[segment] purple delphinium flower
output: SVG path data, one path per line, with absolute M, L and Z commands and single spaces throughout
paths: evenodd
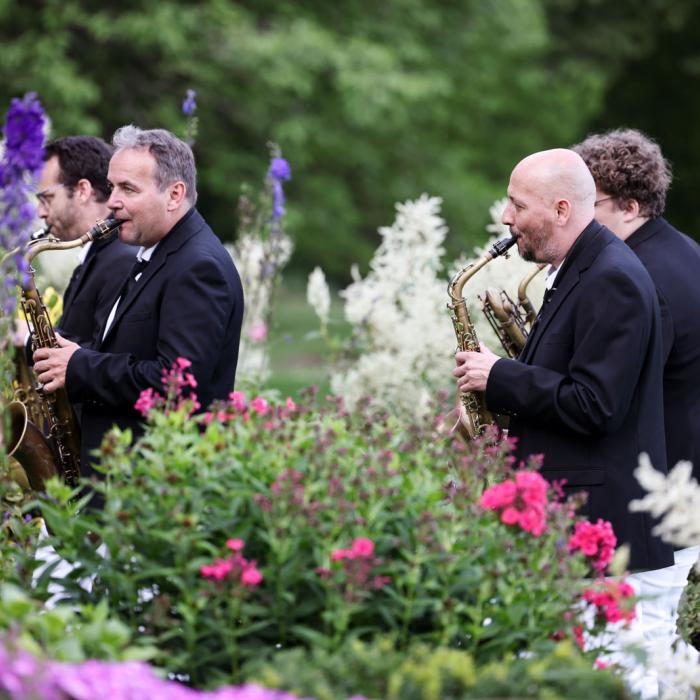
M 285 201 L 282 180 L 291 180 L 291 169 L 287 160 L 280 157 L 273 157 L 267 175 L 272 184 L 273 199 L 272 216 L 273 220 L 279 220 L 285 213 L 284 203 Z
M 22 99 L 14 98 L 7 113 L 3 131 L 4 141 L 4 151 L 0 160 L 0 250 L 9 251 L 16 247 L 23 247 L 30 235 L 30 226 L 35 217 L 35 211 L 28 198 L 43 165 L 43 151 L 45 115 L 35 93 L 27 93 Z M 2 296 L 2 310 L 9 315 L 14 314 L 16 303 L 15 286 L 26 282 L 27 264 L 20 251 L 3 262 L 1 271 L 5 282 L 0 292 Z
M 193 147 L 197 136 L 198 126 L 198 117 L 194 114 L 197 108 L 196 99 L 196 91 L 192 89 L 187 89 L 185 98 L 182 104 L 182 111 L 187 119 L 187 123 L 185 137 L 185 142 L 191 147 Z
M 196 100 L 196 91 L 192 89 L 188 89 L 186 92 L 186 97 L 182 104 L 182 111 L 184 115 L 190 117 L 195 111 L 197 107 Z

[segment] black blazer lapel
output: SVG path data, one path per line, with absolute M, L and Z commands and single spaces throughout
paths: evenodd
M 547 328 L 555 317 L 557 312 L 565 300 L 579 282 L 582 274 L 591 264 L 600 251 L 615 236 L 594 219 L 580 235 L 571 248 L 555 281 L 556 290 L 548 301 L 543 303 L 539 313 L 538 318 L 518 359 L 526 364 L 530 363 L 541 340 Z
M 125 298 L 120 300 L 113 320 L 106 334 L 101 328 L 98 350 L 117 326 L 120 320 L 138 297 L 142 294 L 156 274 L 165 264 L 169 255 L 177 250 L 191 237 L 197 233 L 204 224 L 204 220 L 195 209 L 191 209 L 159 243 L 152 256 L 150 261 L 138 281 L 131 289 Z

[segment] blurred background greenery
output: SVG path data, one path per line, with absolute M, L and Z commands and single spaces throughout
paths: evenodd
M 37 92 L 52 121 L 52 136 L 89 132 L 110 139 L 115 128 L 130 121 L 146 128 L 163 126 L 185 136 L 186 123 L 180 107 L 188 87 L 197 91 L 199 132 L 195 146 L 200 182 L 199 208 L 225 242 L 236 239 L 236 201 L 243 181 L 258 186 L 268 165 L 268 141 L 277 142 L 293 168 L 293 180 L 285 185 L 288 201 L 286 227 L 296 244 L 271 329 L 273 377 L 283 370 L 282 391 L 319 379 L 316 363 L 325 355 L 322 342 L 305 337 L 318 326 L 303 297 L 305 275 L 319 264 L 337 287 L 348 283 L 350 266 L 356 262 L 362 275 L 378 242 L 377 227 L 392 223 L 395 203 L 427 193 L 444 197 L 443 212 L 451 231 L 446 243 L 450 257 L 485 241 L 489 205 L 504 194 L 512 165 L 531 151 L 574 143 L 593 131 L 622 126 L 638 127 L 659 141 L 675 172 L 667 213 L 673 223 L 696 239 L 700 234 L 700 212 L 695 203 L 695 175 L 700 149 L 700 6 L 695 0 L 431 0 L 386 0 L 380 4 L 349 0 L 198 0 L 99 0 L 0 0 L 0 97 L 3 104 L 29 90 Z
M 195 148 L 200 174 L 200 209 L 225 241 L 236 239 L 235 203 L 241 182 L 259 183 L 266 166 L 268 140 L 277 142 L 292 165 L 294 180 L 288 184 L 288 230 L 297 242 L 291 268 L 304 275 L 318 263 L 340 284 L 347 282 L 351 262 L 363 271 L 377 243 L 376 228 L 392 222 L 394 202 L 427 193 L 444 197 L 444 213 L 452 232 L 447 243 L 453 253 L 484 241 L 489 204 L 504 193 L 511 167 L 524 155 L 538 149 L 572 144 L 593 130 L 623 126 L 640 127 L 660 142 L 676 173 L 667 215 L 678 227 L 697 237 L 700 232 L 700 213 L 695 205 L 694 174 L 700 150 L 700 4 L 692 0 L 413 0 L 358 1 L 200 0 L 196 3 L 179 0 L 32 0 L 20 3 L 0 0 L 0 95 L 3 104 L 28 90 L 36 90 L 53 123 L 53 136 L 89 132 L 109 139 L 115 128 L 130 121 L 144 127 L 165 126 L 184 136 L 185 121 L 180 108 L 187 87 L 197 91 L 199 134 Z

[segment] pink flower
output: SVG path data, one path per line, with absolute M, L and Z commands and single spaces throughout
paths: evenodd
M 497 484 L 487 489 L 482 495 L 480 501 L 481 506 L 486 509 L 495 509 L 511 505 L 515 500 L 517 493 L 517 487 L 515 483 L 511 481 L 507 481 L 500 484 Z
M 585 589 L 582 596 L 585 601 L 590 603 L 598 609 L 597 614 L 606 621 L 611 623 L 622 621 L 628 623 L 635 618 L 635 612 L 633 604 L 634 589 L 625 582 L 618 582 L 612 579 L 601 579 L 594 583 L 596 587 Z
M 252 325 L 248 332 L 249 338 L 254 342 L 263 342 L 266 340 L 268 333 L 268 329 L 265 323 L 260 320 Z
M 263 578 L 261 572 L 257 569 L 254 564 L 254 563 L 243 570 L 241 577 L 241 581 L 244 585 L 249 586 L 257 586 L 262 582 Z
M 177 359 L 176 357 L 175 364 L 181 369 L 185 369 L 191 366 L 191 362 L 187 359 L 182 357 L 178 357 Z
M 354 556 L 359 557 L 369 557 L 373 555 L 374 551 L 374 545 L 373 541 L 367 538 L 356 538 L 352 544 L 351 551 Z
M 351 550 L 340 549 L 332 550 L 331 557 L 331 561 L 337 561 L 348 558 L 353 558 Z
M 536 536 L 542 535 L 546 527 L 546 508 L 548 501 L 547 491 L 548 487 L 546 480 L 537 472 L 532 472 L 523 470 L 515 473 L 515 479 L 506 481 L 488 488 L 481 496 L 480 504 L 483 508 L 491 510 L 502 510 L 500 518 L 503 523 L 509 525 L 518 525 L 524 530 Z
M 200 574 L 204 577 L 213 579 L 219 581 L 224 579 L 233 569 L 233 562 L 229 559 L 217 559 L 213 564 L 200 566 Z
M 246 397 L 245 393 L 238 391 L 234 391 L 229 394 L 229 402 L 231 406 L 234 410 L 241 411 L 245 410 L 246 406 Z
M 597 523 L 585 522 L 578 522 L 575 526 L 574 533 L 569 540 L 568 545 L 569 552 L 580 550 L 583 554 L 592 559 L 592 566 L 598 571 L 604 571 L 612 560 L 617 542 L 612 526 L 609 522 L 598 519 Z
M 134 406 L 135 410 L 139 411 L 145 419 L 147 418 L 151 410 L 162 402 L 162 397 L 152 388 L 148 388 L 141 391 L 139 397 Z
M 529 508 L 519 514 L 519 523 L 522 529 L 529 532 L 535 536 L 540 536 L 544 531 L 546 522 L 546 518 L 544 510 L 533 508 Z
M 244 546 L 244 541 L 241 539 L 228 539 L 226 543 L 227 548 L 234 552 L 239 552 L 243 550 Z
M 501 521 L 506 524 L 511 525 L 515 524 L 519 522 L 520 513 L 517 509 L 510 507 L 506 507 L 503 511 L 501 515 Z
M 297 407 L 295 403 L 291 397 L 287 397 L 286 402 L 286 406 L 289 411 L 294 411 L 298 408 Z
M 258 396 L 250 402 L 250 408 L 260 415 L 266 415 L 270 410 L 270 406 L 268 402 L 262 397 Z

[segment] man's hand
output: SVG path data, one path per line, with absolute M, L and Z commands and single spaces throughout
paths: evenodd
M 59 348 L 39 348 L 34 353 L 34 370 L 45 391 L 52 392 L 64 387 L 67 367 L 69 361 L 74 352 L 81 347 L 77 344 L 66 340 L 56 333 L 56 337 Z
M 460 351 L 455 354 L 457 365 L 452 374 L 458 378 L 458 389 L 463 392 L 474 391 L 485 391 L 491 369 L 495 362 L 502 358 L 493 353 L 480 342 L 480 352 Z

